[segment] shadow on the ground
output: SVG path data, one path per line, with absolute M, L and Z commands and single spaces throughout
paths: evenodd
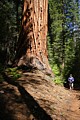
M 7 108 L 6 104 L 7 104 L 3 95 L 0 94 L 0 120 L 14 120 L 12 112 Z
M 11 88 L 9 88 L 7 84 L 4 84 L 4 82 L 2 83 L 0 83 L 0 120 L 15 120 L 14 115 L 13 117 L 14 111 L 12 107 L 14 103 L 14 102 L 21 103 L 22 103 L 21 98 L 20 97 L 16 95 L 15 91 Z
M 31 112 L 35 117 L 36 119 L 41 120 L 52 120 L 52 118 L 44 111 L 34 99 L 24 88 L 25 87 L 19 86 L 18 87 L 18 88 L 22 96 L 25 101 L 26 104 Z
M 76 90 L 80 91 L 80 82 L 79 84 L 77 83 L 78 84 L 74 84 L 74 90 Z
M 37 102 L 25 89 L 22 85 L 19 84 L 21 83 L 16 82 L 10 79 L 12 78 L 9 77 L 4 73 L 2 74 L 5 80 L 10 84 L 16 86 L 21 94 L 24 101 L 29 110 L 30 110 L 31 114 L 33 114 L 34 118 L 32 119 L 34 120 L 35 117 L 36 119 L 37 120 L 52 120 L 52 117 L 51 119 L 50 115 L 47 114 L 45 110 L 41 107 L 40 106 Z M 12 119 L 10 119 L 10 120 L 14 120 Z M 9 120 L 9 119 L 8 119 L 8 120 Z
M 78 84 L 74 83 L 74 89 L 72 90 L 80 91 L 80 84 Z M 69 84 L 67 83 L 65 83 L 64 86 L 66 89 L 69 89 Z

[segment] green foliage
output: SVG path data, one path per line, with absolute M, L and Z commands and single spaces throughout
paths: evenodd
M 56 78 L 54 80 L 55 83 L 59 85 L 63 86 L 64 82 L 61 77 L 62 76 L 56 76 Z
M 51 69 L 53 70 L 55 75 L 59 76 L 60 74 L 59 69 L 57 65 L 58 64 L 54 64 L 53 68 Z
M 80 78 L 80 59 L 80 53 L 79 55 L 80 47 L 80 27 L 79 25 L 80 21 L 79 6 L 80 6 L 77 0 L 73 1 L 74 0 L 67 0 L 63 2 L 64 1 L 56 0 L 49 0 L 49 23 L 48 40 L 48 45 L 49 61 L 52 67 L 53 71 L 55 75 L 55 82 L 61 84 L 65 82 L 66 77 L 71 73 L 73 73 L 76 78 Z M 76 28 L 78 29 L 73 29 Z M 76 69 L 76 73 L 75 71 Z
M 79 10 L 80 12 L 80 6 L 77 0 L 65 0 L 67 1 L 59 0 L 49 0 L 49 15 L 48 19 L 49 23 L 48 29 L 49 27 L 48 35 L 47 40 L 48 38 L 48 45 L 49 61 L 52 67 L 53 71 L 55 75 L 55 82 L 58 83 L 62 83 L 64 82 L 63 77 L 68 75 L 71 71 L 73 73 L 77 76 L 77 74 L 79 79 L 80 75 L 80 52 L 80 29 L 80 15 Z M 14 56 L 15 56 L 17 44 L 16 44 L 18 40 L 21 24 L 21 20 L 22 6 L 21 8 L 23 1 L 21 0 L 17 1 L 13 0 L 1 0 L 0 5 L 0 57 L 0 71 L 3 71 L 4 69 L 3 65 L 5 65 L 10 62 L 13 61 Z M 17 68 L 6 68 L 7 72 L 15 79 L 17 79 L 20 75 L 18 72 Z M 77 26 L 78 29 L 74 30 L 74 28 Z M 75 74 L 75 69 L 78 72 Z M 1 78 L 2 80 L 2 77 Z
M 59 65 L 60 63 L 61 65 L 62 60 L 63 46 L 63 37 L 62 39 L 63 26 L 62 28 L 63 20 L 64 16 L 62 8 L 63 6 L 62 1 L 59 0 L 55 1 L 57 0 L 52 1 L 54 0 L 49 0 L 49 22 L 50 20 L 49 25 L 49 34 L 50 38 L 49 43 L 49 50 L 53 50 L 51 51 L 53 52 L 49 51 L 49 54 L 52 54 L 50 56 L 50 60 L 51 58 L 53 62 L 51 63 L 55 63 Z M 57 4 L 58 3 L 60 4 Z
M 5 61 L 6 65 L 7 63 L 12 61 L 14 59 L 16 48 L 16 44 L 18 40 L 19 35 L 19 31 L 17 30 L 20 29 L 20 23 L 18 22 L 18 26 L 17 23 L 17 2 L 16 1 L 12 0 L 4 0 L 0 2 L 0 50 L 2 51 L 6 51 L 5 57 L 6 57 Z M 21 11 L 20 7 L 18 10 L 20 11 L 19 14 L 19 18 L 21 17 L 21 13 L 20 9 Z M 19 1 L 18 2 L 19 2 L 18 5 L 19 6 L 21 0 Z M 18 27 L 18 29 L 16 28 Z M 1 53 L 0 55 L 1 57 Z M 21 20 L 18 20 L 19 21 Z
M 1 84 L 4 80 L 3 76 L 0 74 L 0 82 Z
M 17 67 L 13 68 L 8 68 L 5 70 L 8 74 L 11 78 L 12 76 L 12 79 L 16 80 L 17 79 L 20 77 L 21 77 L 21 75 L 17 69 Z
M 56 84 L 63 85 L 64 84 L 64 80 L 61 73 L 60 72 L 59 68 L 56 63 L 55 65 L 54 63 L 54 66 L 52 68 L 53 71 L 55 76 L 54 81 Z

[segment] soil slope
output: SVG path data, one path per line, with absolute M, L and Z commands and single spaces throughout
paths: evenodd
M 65 88 L 58 85 L 55 85 L 51 78 L 39 71 L 40 72 L 29 73 L 31 72 L 24 72 L 21 78 L 19 78 L 16 82 L 11 80 L 12 79 L 5 79 L 5 81 L 4 82 L 0 84 L 0 120 L 79 120 L 80 118 L 80 91 L 72 90 L 65 89 Z

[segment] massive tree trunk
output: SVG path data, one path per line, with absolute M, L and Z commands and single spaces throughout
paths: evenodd
M 48 11 L 47 13 L 48 7 L 48 0 L 24 0 L 23 12 L 22 23 L 22 28 L 19 39 L 18 44 L 17 52 L 16 55 L 16 59 L 15 59 L 18 66 L 24 65 L 28 66 L 32 66 L 37 68 L 40 69 L 44 69 L 51 70 L 50 66 L 48 62 L 47 44 L 47 19 Z

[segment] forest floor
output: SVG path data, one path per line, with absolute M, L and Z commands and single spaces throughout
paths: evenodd
M 80 90 L 70 90 L 58 85 L 55 85 L 53 81 L 46 75 L 40 72 L 36 73 L 24 72 L 22 76 L 22 77 L 17 80 L 17 83 L 13 82 L 10 81 L 12 80 L 8 80 L 8 82 L 4 81 L 3 83 L 0 83 L 0 120 L 80 120 Z

